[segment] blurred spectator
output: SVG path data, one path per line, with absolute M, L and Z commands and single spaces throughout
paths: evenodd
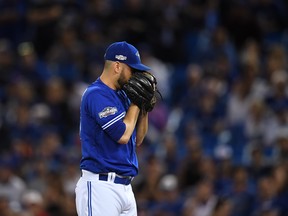
M 165 172 L 168 174 L 176 174 L 178 170 L 179 166 L 179 153 L 177 147 L 178 142 L 176 136 L 173 134 L 171 133 L 170 135 L 167 131 L 163 137 L 159 146 L 159 149 L 157 150 L 157 154 L 160 159 L 162 160 L 165 167 Z
M 277 71 L 285 70 L 286 66 L 286 53 L 287 51 L 280 45 L 274 44 L 269 47 L 268 48 L 264 65 L 265 70 L 266 74 L 265 75 L 267 80 L 270 81 L 271 81 L 271 77 L 274 72 Z
M 282 136 L 283 136 L 282 130 L 283 132 L 288 125 L 288 109 L 287 109 L 282 105 L 280 105 L 280 106 L 276 108 L 268 120 L 267 126 L 268 125 L 270 126 L 266 128 L 265 133 L 265 137 L 264 141 L 265 141 L 267 145 L 272 145 L 276 142 L 279 135 Z
M 153 215 L 158 216 L 176 216 L 181 215 L 182 208 L 183 204 L 183 199 L 180 193 L 178 186 L 178 180 L 176 176 L 171 174 L 167 174 L 162 177 L 159 183 L 159 190 L 160 196 L 159 200 L 156 205 L 153 209 Z
M 40 137 L 41 131 L 41 127 L 37 126 L 36 122 L 32 121 L 32 113 L 30 109 L 33 105 L 34 106 L 37 100 L 34 85 L 26 80 L 19 80 L 12 85 L 11 85 L 9 90 L 9 101 L 8 99 L 5 107 L 7 111 L 6 114 L 5 119 L 10 131 L 9 132 L 10 139 L 13 144 L 14 140 L 21 139 L 21 141 L 26 143 L 27 148 L 32 148 L 36 144 Z M 10 145 L 11 148 L 14 145 Z
M 249 184 L 249 177 L 248 173 L 244 167 L 237 167 L 234 169 L 233 178 L 233 186 L 231 191 L 229 195 L 229 197 L 233 203 L 232 214 L 234 216 L 238 216 L 247 215 L 251 214 L 252 210 L 252 206 L 254 199 L 253 193 Z
M 10 132 L 8 125 L 4 123 L 3 116 L 4 112 L 2 111 L 3 109 L 0 105 L 0 112 L 1 113 L 2 113 L 2 115 L 1 114 L 0 115 L 0 137 L 1 141 L 0 150 L 1 154 L 2 152 L 6 152 L 9 148 L 10 150 L 10 146 L 11 142 L 9 134 Z
M 46 180 L 46 186 L 47 186 L 44 192 L 44 200 L 46 207 L 46 211 L 48 212 L 49 216 L 53 216 L 64 215 L 65 210 L 66 208 L 65 204 L 66 204 L 64 187 L 64 183 L 61 178 L 61 175 L 57 172 L 52 171 L 50 172 L 49 172 L 47 177 Z
M 224 129 L 225 125 L 224 119 L 222 117 L 222 112 L 221 114 L 222 108 L 220 104 L 219 105 L 218 95 L 215 94 L 210 92 L 204 92 L 199 100 L 199 103 L 194 118 L 197 124 L 202 136 L 208 137 L 212 135 L 217 135 Z M 213 148 L 213 144 L 214 143 L 210 142 L 206 145 Z M 206 83 L 209 83 L 208 79 Z M 206 144 L 205 141 L 204 144 Z
M 220 197 L 228 197 L 233 187 L 233 176 L 234 166 L 233 159 L 230 154 L 230 156 L 229 157 L 225 156 L 226 157 L 219 157 L 219 158 L 215 160 L 216 165 L 216 169 L 217 177 L 215 180 L 214 184 L 214 188 L 215 194 L 216 194 Z
M 40 157 L 35 157 L 38 159 L 33 160 L 29 165 L 30 169 L 27 172 L 25 177 L 26 177 L 28 184 L 28 188 L 32 189 L 30 190 L 35 190 L 39 192 L 44 195 L 47 185 L 46 186 L 46 181 L 49 171 L 49 161 L 45 160 L 41 160 L 43 159 Z
M 103 68 L 103 58 L 102 54 L 105 53 L 106 45 L 105 39 L 105 35 L 101 32 L 102 28 L 102 24 L 97 20 L 89 20 L 85 23 L 83 36 L 84 40 L 83 41 L 85 48 L 84 53 L 85 51 L 84 68 L 80 72 L 82 76 L 82 81 L 89 83 L 93 82 L 96 78 L 100 76 L 101 72 L 101 68 Z M 102 2 L 102 4 L 107 5 L 110 7 L 105 0 L 106 4 Z M 108 10 L 102 8 L 103 11 Z M 98 16 L 101 13 L 97 13 Z M 101 5 L 100 1 L 98 1 Z
M 64 198 L 64 203 L 62 207 L 63 211 L 63 214 L 61 215 L 70 216 L 77 216 L 76 208 L 75 203 L 75 196 L 67 195 Z
M 165 63 L 159 59 L 154 56 L 152 52 L 150 47 L 147 46 L 149 45 L 143 45 L 140 49 L 141 55 L 141 59 L 144 63 L 144 64 L 148 65 L 152 68 L 152 72 L 155 77 L 156 77 L 157 81 L 157 87 L 161 93 L 162 97 L 163 100 L 169 102 L 168 99 L 170 98 L 171 90 L 169 87 L 171 75 L 171 66 Z
M 122 37 L 125 38 L 135 44 L 138 44 L 143 41 L 148 32 L 147 31 L 147 24 L 145 21 L 149 15 L 147 9 L 146 11 L 144 5 L 145 3 L 143 1 L 139 0 L 123 0 L 122 5 L 122 7 L 123 13 L 119 14 L 119 18 L 123 21 L 119 24 L 121 24 L 122 28 L 126 29 L 123 33 Z
M 279 165 L 275 166 L 272 176 L 274 183 L 276 191 L 276 204 L 277 208 L 279 211 L 279 215 L 282 216 L 286 215 L 288 210 L 286 204 L 288 200 L 288 188 L 287 190 L 288 184 L 287 167 L 287 163 L 280 163 Z
M 183 39 L 184 35 L 182 33 L 183 29 L 185 31 L 192 26 L 188 19 L 185 19 L 183 15 L 183 9 L 187 10 L 188 6 L 182 9 L 182 2 L 177 1 L 173 0 L 169 0 L 168 2 L 164 2 L 160 0 L 159 3 L 153 3 L 154 5 L 149 12 L 149 14 L 147 17 L 149 32 L 153 32 L 156 34 L 147 34 L 148 41 L 153 47 L 157 47 L 157 49 L 153 49 L 155 56 L 161 58 L 163 61 L 173 63 L 179 63 L 184 62 L 187 58 L 183 52 L 184 48 Z M 189 23 L 188 25 L 185 25 L 184 21 Z M 188 10 L 187 16 L 191 15 Z M 194 8 L 189 6 L 189 10 Z
M 213 182 L 205 179 L 199 182 L 195 188 L 195 189 L 194 193 L 187 198 L 184 204 L 183 212 L 183 216 L 208 216 L 212 214 L 213 210 L 214 209 L 217 202 L 217 197 L 214 193 Z
M 187 150 L 185 157 L 180 160 L 179 179 L 179 186 L 182 191 L 186 191 L 187 192 L 193 188 L 198 182 L 201 178 L 200 166 L 202 161 L 202 147 L 201 138 L 196 134 L 191 134 L 186 137 L 185 143 Z
M 213 210 L 213 214 L 212 212 L 211 216 L 230 216 L 232 211 L 233 206 L 230 200 L 226 198 L 219 198 L 217 201 L 217 202 Z
M 220 6 L 221 16 L 221 20 L 224 24 L 233 39 L 236 49 L 240 49 L 244 44 L 246 40 L 252 38 L 258 41 L 262 41 L 262 37 L 259 24 L 257 18 L 253 13 L 253 7 L 249 6 L 249 2 L 245 1 L 236 1 L 222 0 Z
M 272 178 L 268 175 L 260 178 L 258 182 L 256 196 L 254 207 L 253 216 L 255 215 L 256 216 L 260 214 L 265 211 L 277 210 L 276 201 L 276 189 L 275 187 L 273 178 Z
M 69 152 L 66 152 L 64 164 L 65 164 L 65 169 L 62 173 L 62 176 L 61 176 L 63 183 L 65 193 L 67 196 L 66 202 L 67 201 L 69 204 L 69 197 L 74 198 L 75 186 L 76 185 L 78 180 L 79 180 L 80 174 L 78 167 L 78 159 L 80 156 L 79 154 L 79 157 L 69 155 Z M 79 149 L 75 149 L 76 152 Z
M 283 161 L 283 163 L 287 161 L 288 149 L 288 128 L 282 128 L 278 131 L 276 139 L 274 145 L 275 143 L 275 148 L 277 152 L 277 154 L 275 155 L 277 158 L 276 160 L 282 163 Z
M 52 78 L 46 84 L 44 91 L 44 101 L 48 107 L 50 112 L 50 116 L 49 121 L 46 126 L 55 127 L 56 131 L 59 133 L 63 143 L 65 144 L 69 141 L 70 135 L 70 130 L 74 127 L 73 122 L 71 116 L 72 116 L 70 108 L 67 100 L 66 99 L 68 92 L 62 79 L 58 78 Z
M 263 39 L 263 43 L 267 46 L 268 46 L 272 43 L 276 43 L 279 41 L 281 32 L 283 28 L 287 27 L 286 26 L 285 22 L 287 18 L 285 12 L 286 9 L 287 11 L 287 4 L 285 7 L 285 3 L 281 0 L 274 1 L 270 0 L 262 0 L 257 2 L 257 4 L 254 4 L 253 11 L 255 14 L 255 18 L 256 18 L 260 28 Z
M 22 197 L 22 203 L 24 210 L 20 215 L 21 216 L 49 216 L 48 212 L 46 211 L 42 194 L 37 191 L 31 190 L 27 190 L 29 191 L 25 191 Z
M 163 167 L 159 159 L 153 155 L 152 155 L 147 158 L 147 159 L 143 172 L 143 174 L 139 176 L 135 186 L 136 193 L 135 194 L 136 199 L 139 203 L 140 206 L 144 205 L 151 208 L 152 207 L 157 203 L 160 197 L 159 188 L 159 183 L 162 176 L 164 172 Z
M 185 114 L 186 112 L 194 114 L 197 110 L 197 103 L 201 97 L 202 93 L 204 87 L 203 86 L 205 81 L 203 78 L 204 74 L 203 73 L 203 68 L 199 65 L 195 64 L 191 64 L 187 66 L 186 73 L 186 80 L 185 78 L 186 84 L 185 82 L 186 88 L 185 93 L 186 94 L 181 97 L 181 107 L 183 107 Z
M 49 49 L 55 41 L 56 29 L 58 22 L 61 17 L 63 11 L 61 6 L 59 2 L 55 0 L 45 0 L 41 1 L 29 0 L 27 3 L 28 9 L 27 7 L 27 12 L 26 16 L 28 23 L 27 29 L 31 32 L 29 36 L 35 46 L 36 51 L 41 59 L 45 57 Z M 45 41 L 45 43 L 42 42 Z
M 232 86 L 232 90 L 228 97 L 227 104 L 227 118 L 228 122 L 230 125 L 234 125 L 243 124 L 245 119 L 247 115 L 248 117 L 248 112 L 249 108 L 251 105 L 252 100 L 250 96 L 250 88 L 251 88 L 250 84 L 245 82 L 245 80 L 240 78 L 234 82 Z
M 0 198 L 0 211 L 2 216 L 19 216 L 19 214 L 13 211 L 14 210 L 10 207 L 9 202 L 9 198 L 8 200 L 7 196 L 5 196 L 1 195 Z
M 11 41 L 5 38 L 1 38 L 0 41 L 0 84 L 1 92 L 4 93 L 3 98 L 4 99 L 8 99 L 4 97 L 8 95 L 6 95 L 9 87 L 11 87 L 9 85 L 16 77 L 16 59 L 14 58 L 15 53 L 12 46 Z
M 79 40 L 79 36 L 77 31 L 75 27 L 71 26 L 62 26 L 58 32 L 58 36 L 56 40 L 56 43 L 52 45 L 48 52 L 46 57 L 48 65 L 47 66 L 52 76 L 57 77 L 63 80 L 64 82 L 69 83 L 79 80 L 81 73 L 84 69 L 84 47 L 83 43 Z
M 250 106 L 249 108 L 248 106 L 248 111 L 245 121 L 244 119 L 245 134 L 247 138 L 249 141 L 258 140 L 264 140 L 266 131 L 267 130 L 268 116 L 268 111 L 264 102 L 260 100 L 252 100 Z
M 205 24 L 205 11 L 206 3 L 209 1 L 191 1 L 187 3 L 189 4 L 184 5 L 184 7 L 181 15 L 183 16 L 182 18 L 184 22 L 184 27 L 191 31 L 196 30 L 202 30 Z
M 288 80 L 288 76 L 287 71 L 281 70 L 279 71 L 274 71 L 271 75 L 271 90 L 269 95 L 267 96 L 266 101 L 266 102 L 271 109 L 275 111 L 278 110 L 276 109 L 282 107 L 286 109 L 287 109 L 288 105 L 287 87 L 286 87 Z
M 259 70 L 261 65 L 261 54 L 260 45 L 258 41 L 251 39 L 247 40 L 246 39 L 245 43 L 240 52 L 239 60 L 242 65 L 252 65 Z
M 2 156 L 0 163 L 0 196 L 5 199 L 7 199 L 8 204 L 9 202 L 9 207 L 12 211 L 13 212 L 17 212 L 21 211 L 21 197 L 24 192 L 26 189 L 26 184 L 22 178 L 21 177 L 16 175 L 14 170 L 15 168 L 13 162 L 11 158 L 4 158 L 4 156 Z M 2 201 L 5 203 L 5 200 Z
M 269 174 L 273 162 L 274 161 L 270 159 L 263 153 L 265 152 L 265 148 L 261 142 L 255 141 L 250 143 L 246 146 L 246 148 L 244 154 L 243 163 L 246 164 L 248 173 L 250 177 L 253 182 L 253 184 L 257 183 L 262 177 Z
M 48 170 L 60 171 L 61 167 L 61 163 L 65 162 L 64 161 L 63 154 L 63 143 L 62 143 L 60 135 L 55 131 L 51 130 L 52 131 L 46 131 L 41 138 L 40 143 L 39 141 L 39 146 L 36 147 L 35 152 L 35 157 L 40 158 L 47 161 L 48 162 L 44 164 L 48 166 Z
M 26 10 L 24 1 L 14 0 L 10 0 L 12 1 L 1 1 L 0 6 L 0 38 L 9 38 L 13 41 L 13 45 L 15 45 L 22 40 L 25 35 L 26 34 L 23 34 L 26 30 L 25 16 Z
M 46 62 L 40 59 L 38 55 L 32 42 L 22 42 L 18 47 L 19 63 L 18 67 L 19 75 L 22 79 L 26 79 L 35 84 L 36 90 L 41 90 L 41 86 L 45 83 L 45 81 L 49 79 L 52 75 L 48 70 Z
M 202 47 L 199 51 L 199 59 L 197 59 L 204 67 L 205 72 L 212 76 L 218 77 L 218 78 L 226 80 L 230 80 L 236 71 L 235 70 L 238 63 L 236 56 L 236 52 L 233 42 L 232 44 L 228 34 L 225 28 L 221 26 L 217 26 L 213 31 L 209 40 L 209 44 Z

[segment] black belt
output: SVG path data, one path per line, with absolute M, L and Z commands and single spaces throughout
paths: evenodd
M 119 184 L 128 185 L 132 182 L 133 178 L 134 177 L 128 176 L 122 176 L 116 175 L 114 181 L 114 183 Z M 108 173 L 103 173 L 105 174 L 99 174 L 99 180 L 104 181 L 108 181 Z
M 122 176 L 114 173 L 113 176 L 115 176 L 113 182 L 117 184 L 129 185 L 132 181 L 134 177 L 130 176 Z M 86 174 L 91 176 L 92 174 L 93 178 L 95 174 L 95 178 L 97 175 L 98 180 L 105 181 L 109 181 L 109 178 L 112 176 L 108 175 L 111 173 L 103 173 L 97 174 L 86 170 L 82 170 L 81 175 L 82 177 L 86 172 Z

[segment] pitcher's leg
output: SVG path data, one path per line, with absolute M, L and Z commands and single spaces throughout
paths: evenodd
M 126 203 L 125 207 L 120 216 L 137 216 L 137 207 L 135 198 L 133 190 L 131 185 L 127 185 L 129 186 L 124 186 L 125 188 Z
M 120 216 L 122 202 L 117 195 L 114 189 L 115 185 L 116 184 L 102 181 L 95 181 L 79 180 L 79 181 L 75 190 L 76 194 L 76 205 L 78 216 Z

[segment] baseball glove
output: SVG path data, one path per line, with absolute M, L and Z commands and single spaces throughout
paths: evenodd
M 152 111 L 157 101 L 156 93 L 160 93 L 157 88 L 157 81 L 155 77 L 151 73 L 144 71 L 146 72 L 134 72 L 132 76 L 129 80 L 128 83 L 123 86 L 123 89 L 128 97 L 132 103 L 136 104 L 140 109 L 144 113 Z

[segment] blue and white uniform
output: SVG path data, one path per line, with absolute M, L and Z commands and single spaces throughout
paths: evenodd
M 78 216 L 133 216 L 137 215 L 137 211 L 136 202 L 132 188 L 130 184 L 134 176 L 138 175 L 138 163 L 136 153 L 136 130 L 135 128 L 127 144 L 117 143 L 126 131 L 126 125 L 123 120 L 130 105 L 130 101 L 123 90 L 115 90 L 109 87 L 99 78 L 87 88 L 83 94 L 80 109 L 80 136 L 82 148 L 82 158 L 80 164 L 82 175 L 77 184 L 75 189 L 76 197 L 76 205 Z M 134 69 L 142 71 L 150 70 L 150 68 L 142 64 L 138 50 L 134 46 L 124 41 L 122 42 L 115 42 L 108 47 L 104 56 L 104 60 L 123 63 Z
M 132 179 L 138 172 L 138 163 L 135 149 L 136 147 L 136 133 L 135 129 L 127 144 L 120 144 L 117 142 L 121 137 L 125 131 L 126 127 L 122 121 L 129 107 L 130 102 L 125 93 L 121 90 L 114 90 L 106 85 L 98 78 L 95 82 L 90 85 L 85 91 L 82 97 L 82 101 L 80 111 L 80 137 L 82 145 L 82 157 L 80 165 L 82 172 L 82 176 L 78 182 L 75 190 L 76 194 L 76 203 L 77 211 L 79 216 L 122 215 L 137 215 L 136 201 L 130 183 Z
M 121 90 L 113 90 L 107 86 L 98 78 L 93 84 L 89 86 L 83 94 L 80 115 L 80 136 L 82 144 L 82 158 L 80 168 L 96 173 L 104 173 L 113 172 L 123 176 L 135 176 L 138 172 L 138 163 L 135 150 L 136 146 L 136 133 L 135 129 L 128 144 L 122 144 L 117 143 L 125 131 L 125 124 L 123 123 L 123 119 L 129 107 L 130 103 L 125 93 Z

